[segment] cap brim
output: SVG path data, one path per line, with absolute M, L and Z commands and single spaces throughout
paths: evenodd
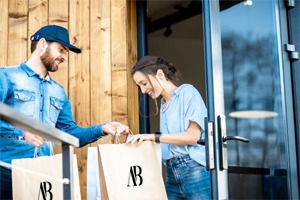
M 63 41 L 51 40 L 51 39 L 48 41 L 55 41 L 69 48 L 70 51 L 77 53 L 81 53 L 83 51 L 81 49 L 68 43 L 62 42 Z
M 81 53 L 83 51 L 81 49 L 77 48 L 77 47 L 70 44 L 62 44 L 68 47 L 70 51 L 77 53 Z

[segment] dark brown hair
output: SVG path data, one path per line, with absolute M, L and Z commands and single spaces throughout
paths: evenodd
M 40 40 L 34 40 L 36 41 L 31 41 L 31 50 L 30 48 L 32 54 L 35 50 L 39 41 Z M 46 42 L 50 44 L 51 42 L 46 40 Z
M 154 56 L 148 55 L 140 59 L 133 67 L 131 71 L 132 75 L 139 71 L 145 75 L 152 86 L 151 80 L 150 82 L 149 76 L 150 74 L 154 76 L 156 75 L 158 69 L 161 69 L 165 75 L 166 79 L 170 81 L 176 86 L 178 87 L 180 84 L 181 77 L 174 65 L 171 63 L 166 61 L 162 58 Z M 158 113 L 158 106 L 157 99 L 154 99 L 155 104 L 156 108 L 156 112 L 155 115 L 159 114 Z
M 31 41 L 31 53 L 33 53 L 33 52 L 36 48 L 38 41 Z
M 173 63 L 165 61 L 164 59 L 159 57 L 148 55 L 140 59 L 133 67 L 131 71 L 132 75 L 134 75 L 134 73 L 138 71 L 141 72 L 147 76 L 150 75 L 148 74 L 154 75 L 156 74 L 158 69 L 161 69 L 164 73 L 166 77 L 166 79 L 171 81 L 174 85 L 179 86 L 180 82 L 180 76 L 177 70 L 173 64 Z

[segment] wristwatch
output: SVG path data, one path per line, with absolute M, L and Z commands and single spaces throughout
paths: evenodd
M 163 134 L 160 132 L 155 132 L 155 141 L 156 143 L 160 143 L 160 136 Z

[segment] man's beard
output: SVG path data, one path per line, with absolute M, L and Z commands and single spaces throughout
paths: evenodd
M 41 57 L 41 60 L 43 64 L 47 70 L 47 71 L 54 72 L 58 70 L 58 64 L 55 63 L 55 59 L 56 60 L 51 54 L 50 48 L 48 46 L 46 50 L 44 53 Z

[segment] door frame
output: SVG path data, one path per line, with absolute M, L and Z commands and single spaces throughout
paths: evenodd
M 294 59 L 291 63 L 291 71 L 292 81 L 293 95 L 290 97 L 293 98 L 294 103 L 295 137 L 296 147 L 298 147 L 298 151 L 295 154 L 298 159 L 293 162 L 297 163 L 294 166 L 298 168 L 293 170 L 299 174 L 297 175 L 295 174 L 298 178 L 297 184 L 293 183 L 292 184 L 295 189 L 293 189 L 295 195 L 297 195 L 295 199 L 298 199 L 300 195 L 299 187 L 300 183 L 300 162 L 299 158 L 300 154 L 300 78 L 299 80 L 300 74 L 300 61 L 299 57 L 300 51 L 300 34 L 299 36 L 300 28 L 299 20 L 300 14 L 300 1 L 290 1 L 286 3 L 287 11 L 287 20 L 289 29 L 288 42 L 291 44 L 295 45 L 295 51 L 298 55 L 298 59 Z M 289 67 L 288 68 L 289 71 Z
M 220 170 L 220 146 L 215 144 L 219 144 L 218 134 L 217 117 L 219 116 L 223 116 L 225 112 L 224 109 L 224 101 L 213 101 L 216 99 L 224 99 L 223 90 L 223 73 L 222 60 L 221 43 L 220 16 L 220 12 L 219 1 L 217 0 L 212 1 L 208 0 L 203 0 L 203 19 L 204 41 L 205 62 L 206 76 L 206 94 L 207 100 L 208 116 L 207 121 L 211 123 L 213 128 L 213 138 L 215 146 L 213 147 L 214 155 L 214 166 L 210 169 L 211 175 L 211 191 L 212 199 L 228 199 L 228 174 L 227 170 Z
M 228 188 L 228 173 L 226 169 L 221 169 L 221 150 L 219 138 L 218 116 L 225 116 L 224 101 L 215 101 L 215 99 L 224 99 L 223 91 L 223 75 L 221 38 L 220 21 L 220 9 L 218 0 L 211 1 L 209 0 L 203 0 L 203 19 L 204 41 L 205 62 L 206 76 L 206 92 L 208 112 L 208 123 L 212 124 L 213 128 L 214 152 L 214 166 L 210 167 L 211 177 L 212 199 L 229 199 Z M 298 61 L 294 61 L 289 60 L 287 52 L 282 52 L 284 48 L 281 46 L 284 44 L 290 44 L 288 34 L 292 31 L 295 33 L 291 35 L 297 35 L 295 29 L 299 28 L 299 24 L 294 30 L 286 24 L 289 21 L 299 17 L 299 2 L 297 2 L 296 12 L 292 15 L 283 0 L 277 0 L 277 18 L 276 23 L 280 23 L 280 34 L 278 40 L 279 42 L 278 47 L 281 54 L 279 57 L 280 62 L 283 66 L 281 68 L 282 81 L 283 85 L 282 90 L 282 101 L 285 105 L 284 109 L 286 129 L 286 149 L 288 157 L 288 175 L 289 197 L 292 199 L 299 199 L 299 160 L 297 160 L 296 141 L 299 143 L 299 134 L 294 124 L 299 125 L 296 121 L 298 117 L 294 113 L 296 109 L 299 109 L 299 102 L 294 100 L 300 95 L 296 91 L 293 98 L 293 86 L 292 86 L 291 77 L 296 75 L 291 73 L 291 65 L 293 68 Z M 211 157 L 208 153 L 207 160 L 211 159 Z M 294 101 L 295 107 L 290 102 Z M 291 17 L 288 19 L 285 17 L 287 16 Z M 293 39 L 299 42 L 299 39 Z M 297 89 L 294 85 L 294 91 Z M 287 11 L 289 15 L 286 15 Z
M 282 100 L 285 105 L 284 111 L 285 113 L 286 134 L 287 144 L 286 150 L 288 153 L 288 163 L 289 169 L 287 174 L 288 178 L 289 196 L 292 199 L 299 199 L 299 158 L 297 155 L 297 145 L 299 150 L 299 115 L 300 117 L 299 110 L 299 97 L 300 93 L 299 82 L 299 78 L 296 78 L 297 69 L 299 75 L 299 59 L 291 59 L 290 52 L 286 50 L 286 52 L 282 52 L 282 62 L 281 72 L 283 79 Z M 282 44 L 278 44 L 284 46 L 288 44 L 294 44 L 298 36 L 298 43 L 299 41 L 299 32 L 297 32 L 297 27 L 299 29 L 299 20 L 300 10 L 299 5 L 300 7 L 299 1 L 294 1 L 294 7 L 289 6 L 290 2 L 286 2 L 282 0 L 277 0 L 278 11 L 277 16 L 281 34 L 279 40 Z M 284 47 L 278 47 L 281 51 L 285 50 Z M 292 12 L 293 8 L 296 12 Z M 298 145 L 297 142 L 297 135 L 298 137 Z M 298 70 L 296 65 L 298 64 Z M 298 94 L 296 89 L 298 88 Z M 294 178 L 298 176 L 298 179 Z

